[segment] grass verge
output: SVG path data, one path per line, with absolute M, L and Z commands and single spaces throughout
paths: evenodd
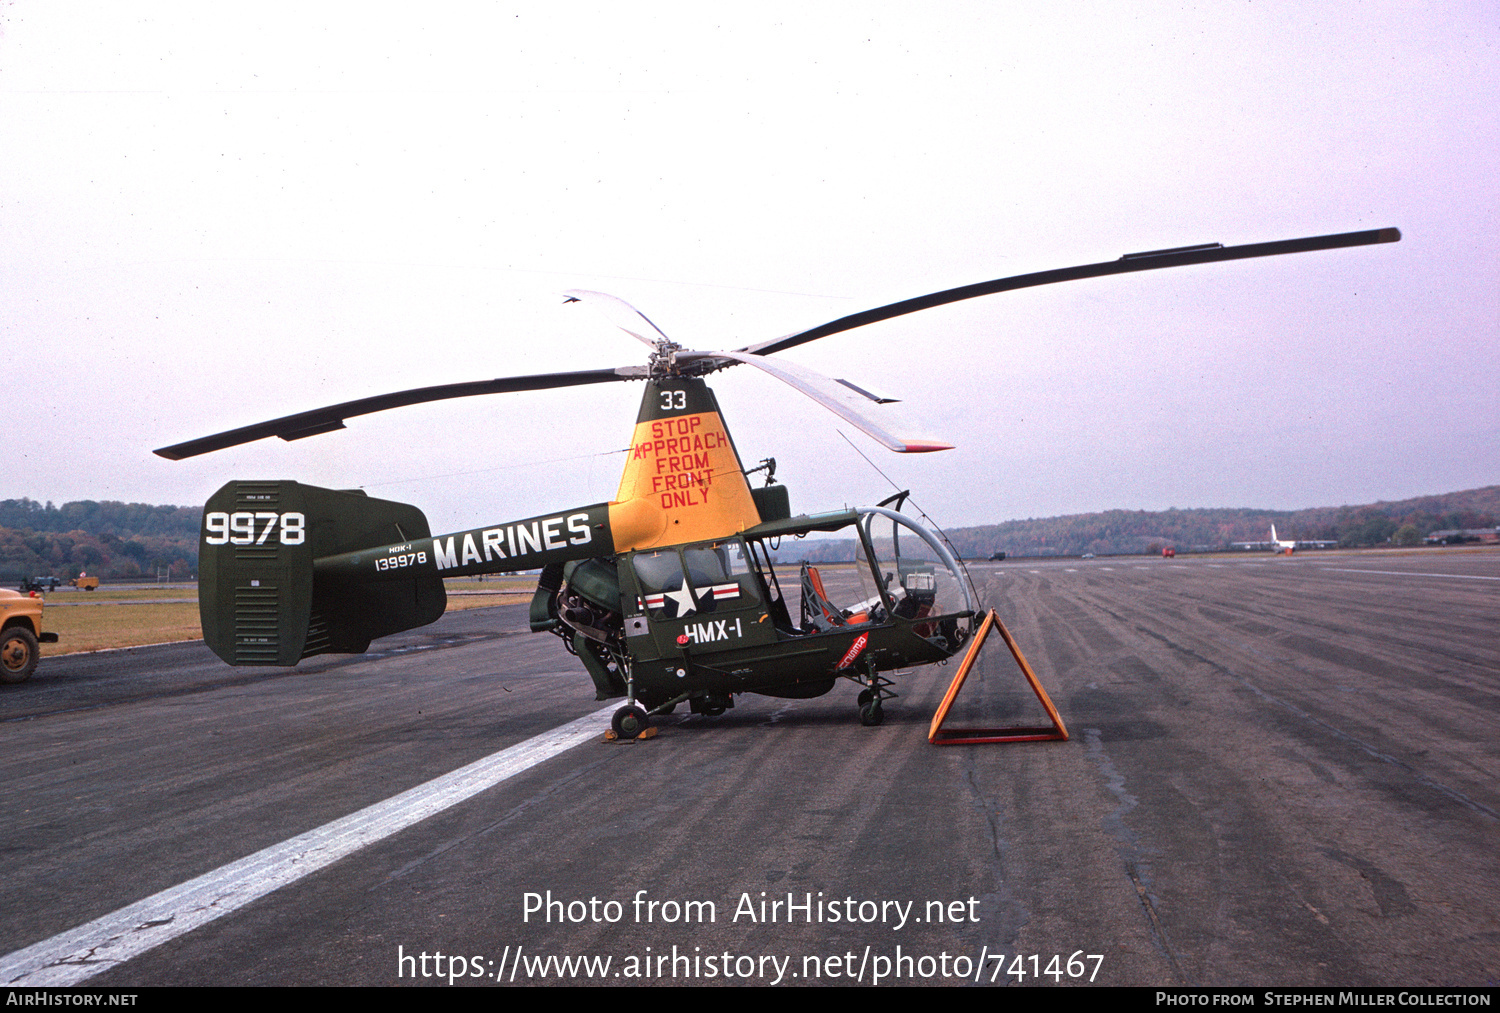
M 51 598 L 42 618 L 43 630 L 59 634 L 59 643 L 42 645 L 42 657 L 202 638 L 195 585 L 176 586 L 141 590 L 70 592 L 61 601 Z M 478 581 L 449 581 L 448 612 L 529 602 L 534 587 L 535 577 Z M 166 598 L 194 598 L 187 602 L 133 604 L 142 599 Z
M 59 643 L 42 645 L 42 657 L 184 640 L 200 639 L 202 635 L 197 603 L 149 604 L 109 607 L 102 601 L 99 607 L 83 608 L 47 608 L 42 618 L 43 630 L 58 633 Z

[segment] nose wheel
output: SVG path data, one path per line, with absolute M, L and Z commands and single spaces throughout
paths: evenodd
M 649 717 L 644 709 L 633 704 L 621 707 L 614 714 L 612 720 L 612 728 L 616 736 L 620 739 L 634 739 L 640 736 L 650 725 Z

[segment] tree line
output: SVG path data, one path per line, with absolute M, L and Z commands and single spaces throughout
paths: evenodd
M 1282 538 L 1332 540 L 1349 547 L 1415 543 L 1434 530 L 1495 527 L 1500 516 L 1500 485 L 1473 490 L 1356 506 L 1323 507 L 1292 511 L 1222 508 L 1139 511 L 1117 510 L 947 530 L 946 535 L 965 559 L 983 559 L 998 551 L 1020 556 L 1153 553 L 1168 545 L 1183 551 L 1229 549 L 1234 542 L 1266 541 L 1273 522 Z M 76 577 L 81 571 L 107 579 L 151 578 L 170 569 L 174 578 L 196 573 L 202 507 L 78 500 L 58 506 L 24 499 L 0 501 L 0 579 L 10 584 L 25 576 Z M 848 539 L 812 540 L 783 546 L 779 559 L 852 559 L 855 543 Z
M 1227 550 L 1236 542 L 1267 542 L 1273 522 L 1282 539 L 1335 541 L 1342 547 L 1374 546 L 1392 543 L 1419 544 L 1422 536 L 1435 530 L 1495 527 L 1500 516 L 1500 485 L 1394 502 L 1285 511 L 1238 508 L 1170 509 L 1163 511 L 1112 511 L 1039 519 L 1029 519 L 947 531 L 950 540 L 965 558 L 984 558 L 998 550 L 1014 555 L 1147 554 L 1171 545 L 1181 551 Z
M 1181 551 L 1220 551 L 1232 549 L 1233 543 L 1268 542 L 1272 523 L 1282 539 L 1336 541 L 1342 548 L 1393 544 L 1420 545 L 1423 536 L 1437 530 L 1494 527 L 1500 519 L 1500 485 L 1467 491 L 1355 506 L 1322 507 L 1291 511 L 1238 508 L 1169 509 L 1164 511 L 1116 510 L 1047 518 L 1036 518 L 945 530 L 950 543 L 964 559 L 984 559 L 1000 551 L 1010 556 L 1155 554 L 1169 546 Z M 777 560 L 822 562 L 853 559 L 855 541 L 846 538 L 784 543 Z
M 81 571 L 105 579 L 153 578 L 169 569 L 175 579 L 195 574 L 202 508 L 107 501 L 75 501 L 58 506 L 24 499 L 0 501 L 0 578 L 9 584 L 30 576 L 77 577 Z

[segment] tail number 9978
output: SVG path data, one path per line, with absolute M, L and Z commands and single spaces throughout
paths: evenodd
M 209 512 L 204 519 L 205 543 L 211 545 L 233 544 L 238 545 L 265 545 L 275 530 L 281 545 L 302 545 L 305 540 L 305 515 L 300 512 L 275 513 L 277 512 Z

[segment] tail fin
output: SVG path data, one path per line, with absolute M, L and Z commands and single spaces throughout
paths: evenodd
M 762 521 L 739 459 L 711 389 L 698 377 L 671 377 L 651 380 L 646 387 L 615 504 L 610 505 L 611 524 L 617 550 L 650 548 L 730 535 Z
M 413 506 L 286 481 L 237 481 L 226 484 L 206 503 L 199 561 L 200 614 L 206 644 L 230 665 L 295 665 L 301 658 L 320 653 L 361 653 L 372 639 L 430 623 L 441 616 L 447 604 L 442 578 L 432 575 L 382 581 L 314 580 L 314 561 L 320 557 L 431 536 L 424 514 Z

